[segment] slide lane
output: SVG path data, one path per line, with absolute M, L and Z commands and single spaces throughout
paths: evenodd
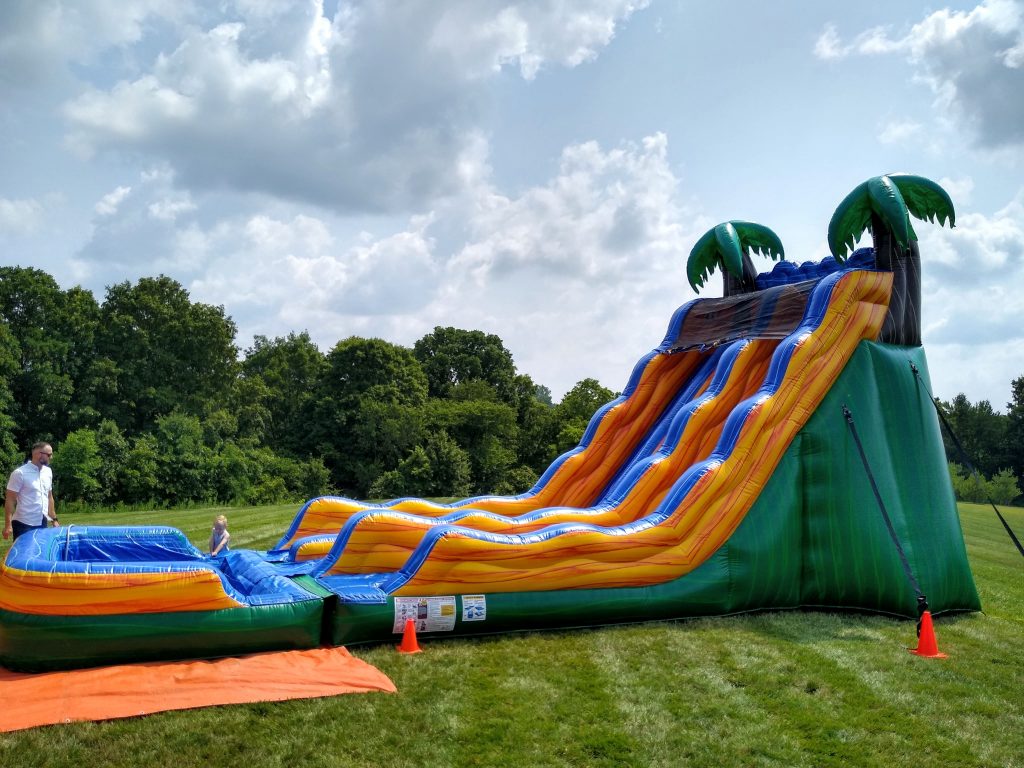
M 558 524 L 580 522 L 607 527 L 627 524 L 653 511 L 682 471 L 711 452 L 733 407 L 757 391 L 763 382 L 777 341 L 738 341 L 709 360 L 703 372 L 684 390 L 667 429 L 651 436 L 656 450 L 633 466 L 610 490 L 607 500 L 590 508 L 551 507 L 513 518 L 473 509 L 431 518 L 385 510 L 369 510 L 356 514 L 345 524 L 326 559 L 322 574 L 377 573 L 401 569 L 429 529 L 439 526 L 458 526 L 491 533 L 527 533 Z
M 764 385 L 733 408 L 710 454 L 682 472 L 664 494 L 651 482 L 649 500 L 657 500 L 656 510 L 630 522 L 607 528 L 587 523 L 563 523 L 525 534 L 502 534 L 443 525 L 430 529 L 399 571 L 374 577 L 326 575 L 320 579 L 324 585 L 342 592 L 347 584 L 370 578 L 383 593 L 411 595 L 524 591 L 635 586 L 659 583 L 685 574 L 701 563 L 726 541 L 755 500 L 793 438 L 817 406 L 861 340 L 876 338 L 883 321 L 891 287 L 891 274 L 855 271 L 827 276 L 815 287 L 801 326 L 773 349 Z M 332 564 L 321 562 L 319 571 L 325 574 Z
M 471 508 L 513 516 L 552 506 L 590 506 L 597 502 L 622 465 L 626 463 L 670 411 L 678 393 L 700 373 L 705 362 L 713 353 L 709 351 L 692 350 L 682 353 L 652 352 L 637 364 L 626 394 L 600 408 L 592 419 L 578 447 L 558 458 L 529 492 L 515 496 L 495 496 L 475 497 L 448 504 L 438 504 L 421 499 L 405 498 L 382 504 L 367 504 L 339 497 L 321 497 L 308 502 L 299 512 L 286 533 L 273 549 L 278 551 L 290 548 L 304 539 L 299 560 L 314 557 L 317 549 L 323 554 L 349 518 L 365 510 L 390 510 L 430 517 L 439 517 L 461 509 Z M 323 535 L 328 535 L 326 548 L 322 548 Z M 320 541 L 308 541 L 309 537 L 318 537 Z

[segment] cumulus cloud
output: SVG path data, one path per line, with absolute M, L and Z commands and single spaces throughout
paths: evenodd
M 196 208 L 188 193 L 175 188 L 175 174 L 166 168 L 144 170 L 131 185 L 120 185 L 95 203 L 91 237 L 75 256 L 74 270 L 81 278 L 100 285 L 158 273 L 179 274 L 197 268 L 197 262 L 189 260 L 195 256 L 183 244 L 191 237 L 190 232 L 197 224 L 186 215 Z
M 67 64 L 90 62 L 107 48 L 129 45 L 139 42 L 145 34 L 147 24 L 154 20 L 174 21 L 188 15 L 190 3 L 179 0 L 77 0 L 73 3 L 50 0 L 6 0 L 0 4 L 0 93 L 36 88 L 53 77 L 62 75 Z
M 929 262 L 933 264 L 937 274 L 944 283 L 958 287 L 999 284 L 1002 278 L 1024 278 L 1024 192 L 1008 205 L 991 216 L 970 212 L 957 218 L 957 227 L 950 231 L 921 233 L 923 250 L 926 246 L 930 255 Z M 1024 309 L 1024 297 L 1019 304 Z M 919 230 L 929 225 L 918 225 Z M 1024 326 L 1019 332 L 1024 333 Z
M 834 25 L 827 25 L 815 45 L 815 55 L 822 59 L 833 60 L 853 55 L 902 54 L 916 67 L 918 78 L 932 89 L 939 108 L 953 115 L 972 130 L 979 145 L 987 148 L 1018 147 L 1024 143 L 1024 4 L 1019 0 L 987 0 L 970 11 L 939 10 L 931 14 L 900 38 L 884 28 L 875 28 L 859 34 L 849 43 L 843 43 Z
M 30 234 L 38 229 L 42 222 L 43 206 L 39 201 L 32 199 L 22 199 L 14 200 L 0 197 L 0 233 L 23 235 Z
M 409 345 L 439 324 L 497 332 L 513 352 L 519 367 L 560 394 L 587 375 L 608 381 L 609 386 L 623 386 L 637 357 L 659 343 L 674 308 L 691 296 L 684 277 L 686 250 L 695 238 L 693 214 L 678 203 L 678 182 L 669 164 L 666 136 L 659 134 L 608 149 L 590 141 L 564 149 L 556 174 L 516 196 L 502 195 L 484 175 L 470 192 L 439 205 L 432 213 L 398 221 L 376 220 L 376 233 L 352 230 L 351 221 L 329 212 L 313 215 L 294 207 L 273 213 L 208 214 L 203 199 L 187 199 L 190 208 L 175 219 L 154 214 L 154 207 L 181 194 L 170 172 L 143 173 L 112 214 L 95 218 L 92 241 L 79 255 L 79 263 L 93 269 L 92 284 L 165 272 L 184 282 L 195 300 L 224 305 L 239 325 L 241 346 L 253 335 L 308 329 L 323 349 L 350 335 L 378 336 Z
M 924 276 L 923 297 L 924 318 L 923 337 L 933 372 L 941 370 L 941 377 L 936 380 L 936 395 L 948 399 L 960 392 L 972 393 L 972 399 L 988 398 L 995 409 L 1004 409 L 1009 398 L 1009 382 L 1024 374 L 1024 328 L 1019 320 L 1024 314 L 1024 296 L 1019 289 L 1024 277 L 1024 189 L 1010 203 L 989 217 L 972 211 L 958 216 L 956 229 L 950 230 L 914 222 L 920 237 Z M 968 179 L 960 186 L 970 186 Z
M 116 213 L 119 205 L 131 192 L 131 187 L 119 186 L 116 189 L 106 195 L 95 205 L 94 209 L 97 214 L 103 216 L 108 216 Z
M 574 67 L 590 59 L 612 39 L 617 25 L 646 3 L 635 0 L 588 0 L 570 5 L 469 0 L 449 3 L 340 4 L 333 16 L 326 15 L 321 0 L 309 0 L 303 5 L 248 1 L 235 3 L 231 21 L 189 26 L 175 48 L 157 56 L 148 71 L 108 87 L 94 85 L 64 105 L 71 128 L 67 143 L 84 156 L 97 152 L 138 153 L 170 164 L 185 187 L 265 193 L 338 211 L 396 211 L 421 209 L 464 188 L 466 167 L 473 163 L 484 80 L 509 65 L 529 79 L 548 63 Z
M 898 144 L 913 140 L 921 135 L 924 129 L 920 123 L 912 120 L 898 120 L 894 121 L 886 122 L 878 136 L 879 141 L 884 144 Z

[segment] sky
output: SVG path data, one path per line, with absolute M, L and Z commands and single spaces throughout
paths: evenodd
M 551 389 L 556 400 L 584 377 L 621 391 L 637 360 L 661 342 L 674 309 L 696 297 L 685 277 L 686 256 L 700 235 L 719 222 L 740 218 L 772 227 L 796 263 L 825 257 L 828 220 L 843 197 L 866 178 L 901 170 L 941 182 L 956 206 L 956 228 L 916 222 L 923 262 L 923 336 L 934 392 L 946 400 L 961 392 L 1005 412 L 1012 381 L 1024 371 L 1024 0 L 948 3 L 643 0 L 365 0 L 4 0 L 0 5 L 0 264 L 42 268 L 65 289 L 81 284 L 102 302 L 110 285 L 165 273 L 183 284 L 194 301 L 222 306 L 238 327 L 237 345 L 244 352 L 255 338 L 307 331 L 323 352 L 349 336 L 379 337 L 408 347 L 439 324 L 498 334 L 522 372 Z M 701 295 L 722 295 L 717 273 Z

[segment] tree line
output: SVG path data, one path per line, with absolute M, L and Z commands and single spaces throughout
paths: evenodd
M 990 499 L 998 504 L 1019 503 L 1021 490 L 1024 485 L 1024 375 L 1011 382 L 1011 399 L 1005 413 L 995 410 L 989 401 L 983 400 L 973 403 L 962 393 L 948 401 L 936 400 L 962 447 L 962 453 L 946 429 L 942 429 L 946 453 L 957 498 L 963 501 L 984 502 Z M 968 464 L 977 469 L 977 474 L 970 472 Z
M 24 460 L 26 447 L 39 439 L 53 443 L 57 492 L 64 503 L 113 504 L 266 503 L 336 493 L 362 498 L 518 493 L 527 490 L 555 457 L 578 444 L 595 409 L 617 395 L 592 379 L 582 380 L 555 406 L 549 390 L 516 370 L 512 356 L 497 335 L 440 326 L 408 348 L 375 338 L 348 337 L 323 354 L 305 331 L 273 339 L 258 335 L 243 353 L 236 344 L 236 326 L 223 307 L 194 302 L 180 284 L 166 275 L 109 286 L 102 302 L 80 286 L 63 291 L 50 274 L 34 268 L 4 267 L 0 269 L 0 459 L 10 469 Z

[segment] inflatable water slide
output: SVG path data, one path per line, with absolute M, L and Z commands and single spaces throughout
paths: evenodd
M 389 641 L 412 619 L 426 636 L 459 636 L 800 608 L 865 611 L 916 618 L 920 590 L 925 590 L 932 614 L 979 609 L 948 473 L 922 347 L 885 341 L 893 313 L 894 270 L 878 268 L 876 250 L 863 249 L 844 261 L 778 265 L 740 294 L 692 301 L 675 311 L 662 344 L 639 360 L 621 396 L 596 412 L 578 448 L 557 459 L 531 490 L 513 497 L 477 497 L 446 505 L 411 498 L 375 505 L 331 496 L 306 502 L 273 550 L 204 556 L 176 528 L 74 526 L 38 531 L 17 540 L 0 569 L 0 663 L 15 670 L 59 669 L 130 660 L 224 656 L 252 651 Z

